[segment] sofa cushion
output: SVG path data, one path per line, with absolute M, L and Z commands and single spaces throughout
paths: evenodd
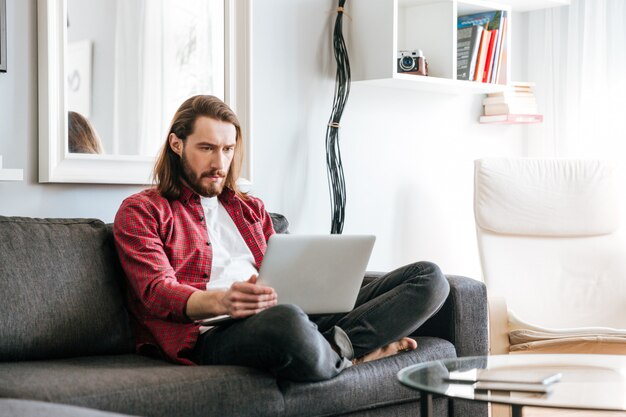
M 45 402 L 24 400 L 8 399 L 0 399 L 0 417 L 123 417 L 123 414 L 112 413 L 99 411 L 81 407 L 70 406 L 59 404 L 54 404 Z
M 117 257 L 114 253 L 107 227 L 100 220 L 80 219 L 41 219 L 0 216 L 0 318 L 0 361 L 24 360 L 85 355 L 128 352 L 132 350 L 132 337 L 125 308 Z
M 349 368 L 332 380 L 314 383 L 277 382 L 269 373 L 245 367 L 225 366 L 180 366 L 134 354 L 86 357 L 43 361 L 0 363 L 0 397 L 31 399 L 76 405 L 121 413 L 156 416 L 182 415 L 187 416 L 225 415 L 274 416 L 334 415 L 417 401 L 420 395 L 397 382 L 396 374 L 402 368 L 419 362 L 455 356 L 454 346 L 441 339 L 424 337 L 418 339 L 418 350 Z
M 282 394 L 278 389 L 276 380 L 271 374 L 250 368 L 230 366 L 182 366 L 133 354 L 86 357 L 40 361 L 0 363 L 0 397 L 5 397 L 40 400 L 81 406 L 122 413 L 155 417 L 164 416 L 267 416 L 282 415 L 284 408 Z
M 286 415 L 290 416 L 323 415 L 336 415 L 362 411 L 373 408 L 405 403 L 419 400 L 419 395 L 416 391 L 401 384 L 397 379 L 397 374 L 402 368 L 422 362 L 446 358 L 457 357 L 453 344 L 441 339 L 421 336 L 418 340 L 418 349 L 379 360 L 366 363 L 348 368 L 336 377 L 326 381 L 315 383 L 300 383 L 288 381 L 281 381 L 280 386 L 285 398 Z

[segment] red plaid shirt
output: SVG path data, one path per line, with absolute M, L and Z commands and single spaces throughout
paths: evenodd
M 193 292 L 205 289 L 211 275 L 212 249 L 199 196 L 187 188 L 183 188 L 180 198 L 170 202 L 153 189 L 146 190 L 125 199 L 116 215 L 113 229 L 115 241 L 120 260 L 128 282 L 127 296 L 128 306 L 133 317 L 137 352 L 148 352 L 158 349 L 169 359 L 182 364 L 194 364 L 186 357 L 196 344 L 200 328 L 185 315 L 186 302 Z M 243 201 L 231 190 L 225 188 L 218 198 L 231 217 L 253 255 L 258 270 L 265 252 L 267 239 L 274 233 L 271 219 L 260 200 L 253 197 Z

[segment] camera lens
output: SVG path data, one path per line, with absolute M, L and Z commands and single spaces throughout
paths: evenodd
M 400 67 L 405 71 L 413 69 L 414 65 L 414 60 L 412 57 L 406 56 L 400 60 Z

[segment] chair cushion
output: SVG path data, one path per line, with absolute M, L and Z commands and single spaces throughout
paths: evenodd
M 475 186 L 474 205 L 476 223 L 479 227 L 498 234 L 545 236 L 591 236 L 609 234 L 619 227 L 619 203 L 617 199 L 615 176 L 611 165 L 598 160 L 502 158 L 486 158 L 475 161 Z
M 122 293 L 120 272 L 107 227 L 100 220 L 80 219 L 41 219 L 0 216 L 0 318 L 0 361 L 23 360 L 109 353 L 131 352 L 133 348 L 131 333 Z
M 509 333 L 510 352 L 539 353 L 587 353 L 610 354 L 626 354 L 626 330 L 597 327 L 573 329 L 553 329 L 534 327 L 536 328 L 519 328 L 511 329 Z M 522 326 L 517 318 L 513 317 L 515 326 Z
M 510 336 L 511 343 L 510 348 L 511 353 L 563 354 L 597 354 L 626 355 L 626 338 L 622 337 L 615 337 L 599 335 L 592 335 L 573 337 L 550 338 L 543 340 L 527 341 L 519 343 L 518 341 L 520 334 Z

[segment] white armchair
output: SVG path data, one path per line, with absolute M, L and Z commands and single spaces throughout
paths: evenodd
M 597 353 L 626 354 L 626 240 L 619 226 L 621 215 L 617 191 L 626 194 L 626 188 L 617 189 L 616 175 L 611 164 L 596 160 L 505 158 L 488 158 L 475 161 L 474 208 L 480 259 L 490 301 L 490 350 L 492 354 L 525 353 Z

